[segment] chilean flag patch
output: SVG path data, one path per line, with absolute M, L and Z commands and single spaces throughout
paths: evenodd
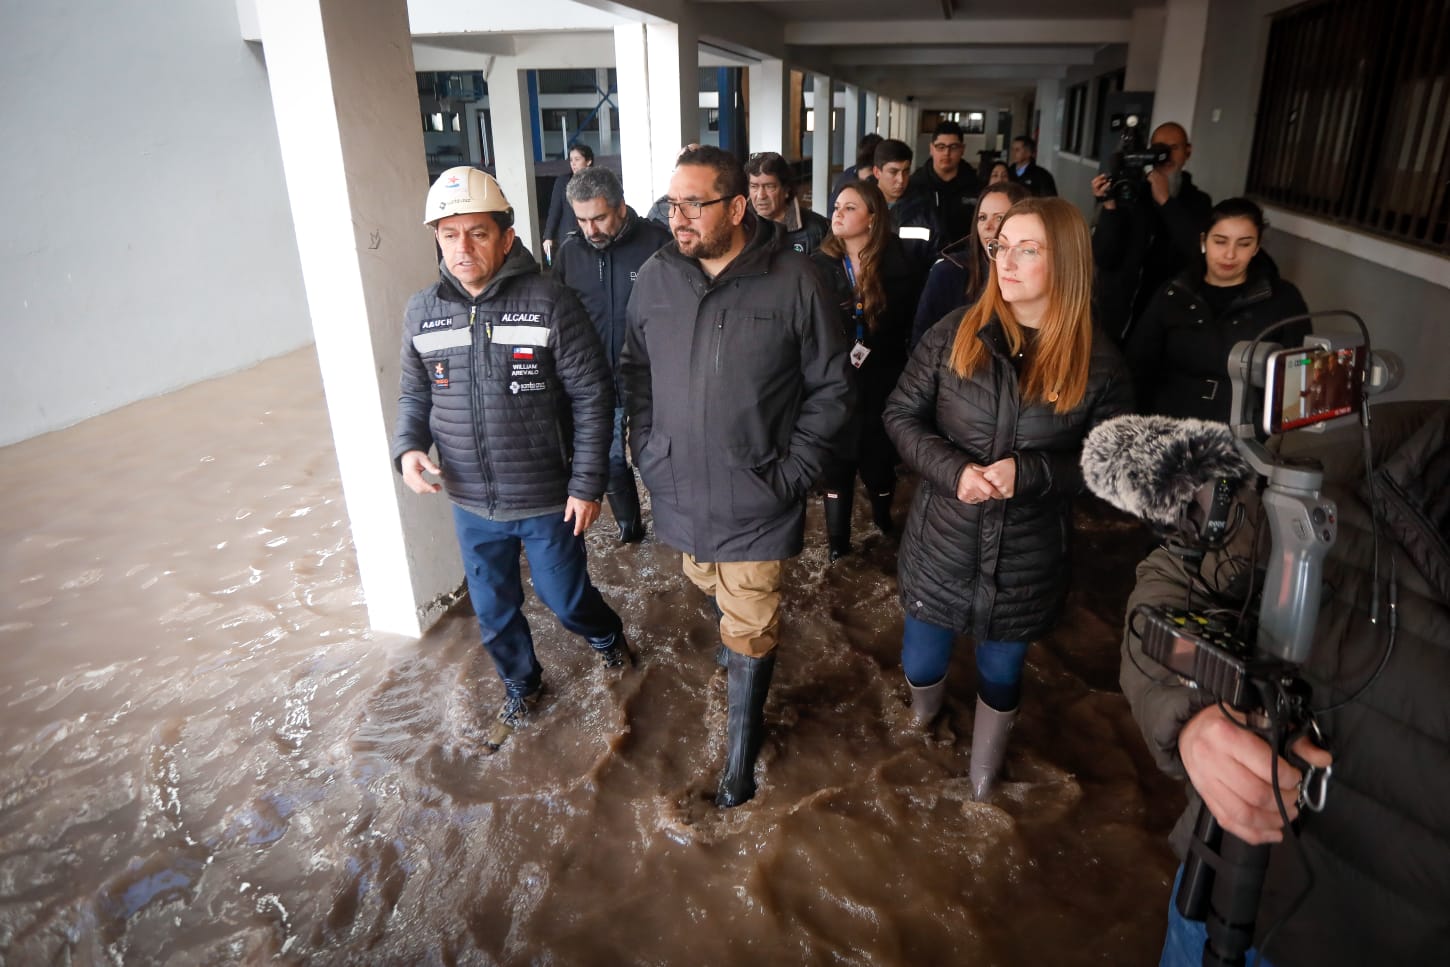
M 534 348 L 529 346 L 514 347 L 512 351 L 512 358 L 516 360 L 530 360 L 534 359 Z

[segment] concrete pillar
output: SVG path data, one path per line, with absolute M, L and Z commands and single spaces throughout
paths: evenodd
M 597 115 L 600 145 L 600 154 L 611 154 L 613 149 L 612 110 L 607 97 L 600 106 Z M 596 70 L 596 85 L 599 91 L 607 95 L 609 91 L 608 84 L 608 68 L 601 68 Z
M 892 113 L 892 102 L 889 98 L 881 97 L 878 102 L 878 130 L 885 139 L 895 138 Z
M 527 72 L 516 59 L 498 58 L 488 76 L 497 181 L 515 211 L 515 231 L 527 249 L 542 262 L 543 252 L 539 244 L 541 227 L 538 215 L 542 214 L 537 198 L 534 155 L 532 148 L 531 111 Z
M 1055 177 L 1059 175 L 1057 156 L 1061 140 L 1062 112 L 1062 85 L 1059 79 L 1042 79 L 1037 82 L 1036 102 L 1040 115 L 1040 125 L 1036 163 L 1051 172 Z
M 875 92 L 867 91 L 865 95 L 865 102 L 861 136 L 871 133 L 881 133 L 881 126 L 878 113 L 879 109 L 878 96 Z
M 820 74 L 813 74 L 814 114 L 814 128 L 812 136 L 812 208 L 819 213 L 825 213 L 829 194 L 833 109 L 832 83 L 830 77 Z
M 1137 7 L 1132 15 L 1123 90 L 1131 92 L 1153 91 L 1156 87 L 1164 36 L 1165 12 L 1162 7 Z
M 1195 118 L 1207 26 L 1209 0 L 1167 0 L 1166 12 L 1152 116 L 1153 127 L 1168 121 L 1178 121 L 1192 136 Z
M 844 104 L 842 130 L 843 158 L 843 167 L 849 167 L 855 163 L 857 147 L 863 134 L 862 123 L 860 89 L 855 85 L 845 84 L 844 89 Z
M 787 97 L 789 88 L 788 71 L 783 60 L 766 59 L 747 68 L 749 83 L 749 152 L 773 151 L 784 153 L 788 118 Z
M 651 131 L 653 198 L 666 192 L 678 153 L 684 145 L 699 140 L 700 130 L 698 42 L 692 26 L 672 23 L 645 24 Z
M 622 183 L 627 201 L 639 212 L 646 212 L 660 194 L 653 193 L 651 134 L 651 118 L 646 65 L 646 34 L 643 24 L 632 23 L 616 26 L 614 31 L 619 113 L 619 145 L 621 157 Z
M 439 615 L 463 580 L 445 497 L 422 498 L 407 492 L 387 459 L 398 391 L 399 323 L 409 295 L 435 278 L 433 242 L 422 222 L 427 177 L 405 0 L 260 0 L 258 16 L 305 287 L 355 551 L 372 629 L 418 637 Z

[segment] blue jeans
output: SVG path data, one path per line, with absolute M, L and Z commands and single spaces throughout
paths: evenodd
M 633 473 L 627 462 L 624 436 L 624 407 L 615 407 L 613 423 L 613 434 L 609 451 L 609 463 L 607 489 L 609 493 L 622 493 L 634 488 Z
M 1174 902 L 1184 873 L 1184 866 L 1180 864 L 1169 899 L 1167 930 L 1158 967 L 1200 967 L 1203 961 L 1203 950 L 1207 939 L 1205 922 L 1186 920 L 1179 912 Z M 1250 948 L 1245 954 L 1246 964 L 1255 965 L 1256 949 Z M 1263 957 L 1258 957 L 1257 967 L 1272 967 L 1271 963 Z
M 585 637 L 596 649 L 610 646 L 622 628 L 621 618 L 606 604 L 588 576 L 584 538 L 573 535 L 573 524 L 554 513 L 508 522 L 492 521 L 453 505 L 453 516 L 471 600 L 481 629 L 482 642 L 510 694 L 528 694 L 540 688 L 542 672 L 535 655 L 531 631 L 522 610 L 523 592 L 519 556 L 521 546 L 528 556 L 535 593 L 567 630 Z
M 979 679 L 978 694 L 989 706 L 1000 711 L 1016 709 L 1020 701 L 1022 673 L 1028 642 L 984 640 L 977 643 L 975 653 Z M 909 683 L 919 686 L 933 684 L 945 676 L 954 646 L 955 631 L 918 620 L 908 614 L 905 618 L 902 658 L 903 668 Z

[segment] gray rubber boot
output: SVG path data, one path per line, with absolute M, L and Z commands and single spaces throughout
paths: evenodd
M 908 681 L 911 697 L 911 706 L 917 725 L 923 728 L 929 726 L 939 713 L 944 700 L 946 684 L 945 674 L 939 681 L 931 685 L 917 686 Z
M 997 775 L 1004 760 L 1009 737 L 1018 710 L 1002 711 L 991 708 L 978 696 L 976 705 L 969 774 L 975 800 L 982 801 L 991 794 Z

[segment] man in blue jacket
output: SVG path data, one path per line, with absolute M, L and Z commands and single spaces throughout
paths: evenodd
M 513 211 L 494 179 L 480 170 L 458 166 L 443 172 L 428 193 L 424 215 L 441 248 L 440 280 L 409 299 L 403 329 L 399 406 L 392 456 L 408 487 L 419 495 L 447 491 L 481 637 L 501 677 L 507 697 L 481 742 L 486 752 L 496 751 L 514 730 L 524 726 L 542 691 L 542 673 L 524 613 L 519 548 L 528 553 L 535 592 L 567 629 L 586 638 L 608 668 L 622 668 L 630 658 L 620 617 L 607 605 L 589 578 L 582 534 L 598 516 L 607 471 L 613 396 L 610 375 L 595 331 L 574 293 L 543 275 L 512 229 Z M 427 454 L 436 445 L 436 464 Z
M 577 173 L 568 186 L 567 197 L 579 229 L 566 235 L 555 260 L 555 279 L 576 291 L 598 332 L 614 381 L 616 396 L 606 495 L 618 526 L 620 543 L 640 542 L 645 535 L 636 481 L 625 455 L 623 424 L 624 411 L 618 385 L 619 360 L 627 328 L 626 307 L 641 265 L 671 238 L 668 230 L 640 217 L 624 202 L 622 186 L 612 170 L 593 166 Z

